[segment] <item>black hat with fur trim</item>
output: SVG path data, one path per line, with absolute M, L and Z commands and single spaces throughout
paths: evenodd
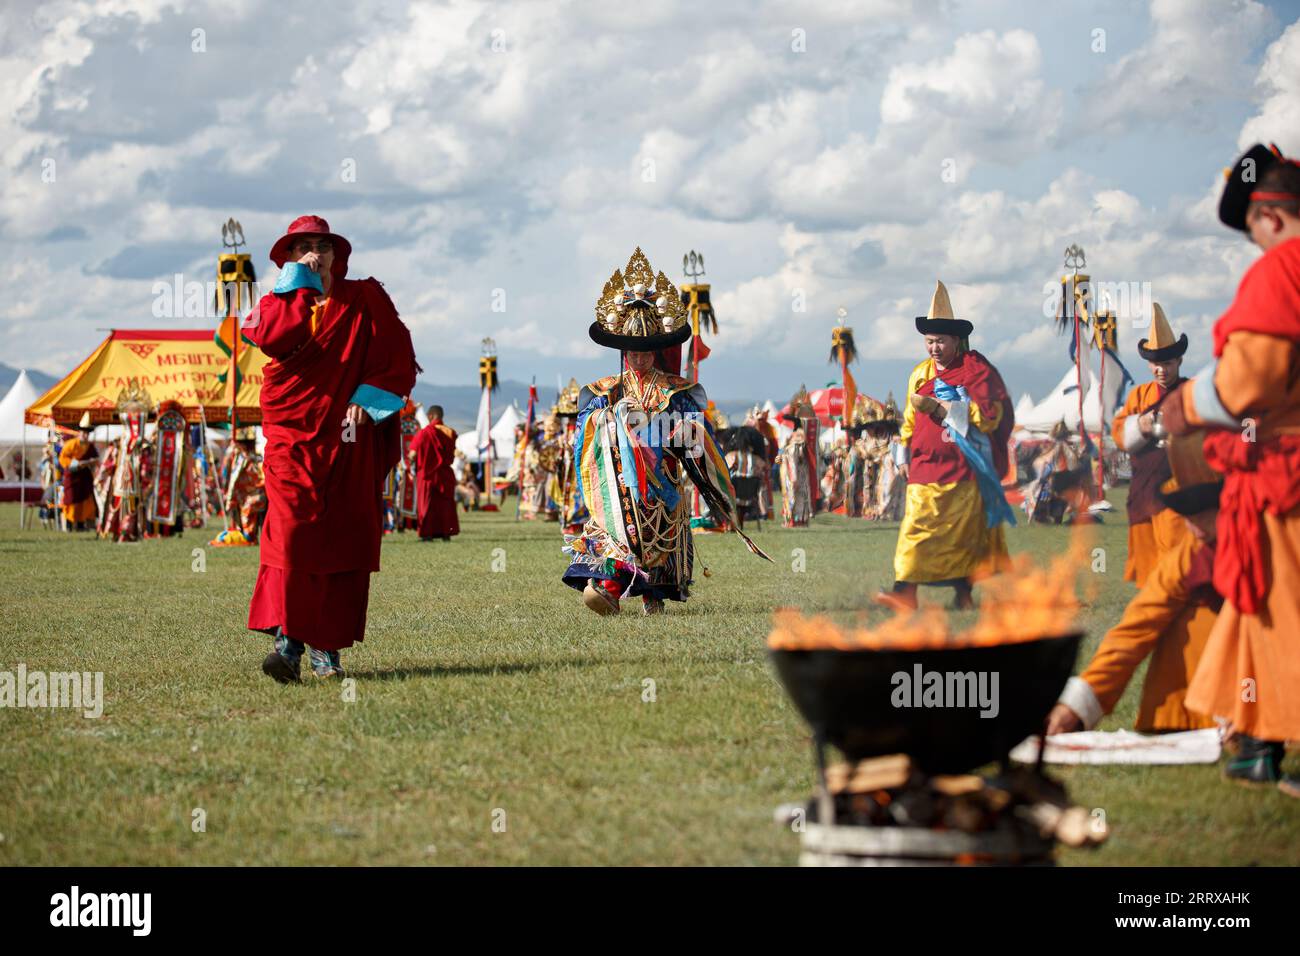
M 1219 218 L 1225 225 L 1243 232 L 1249 231 L 1245 220 L 1251 202 L 1272 199 L 1283 201 L 1300 201 L 1300 195 L 1267 193 L 1259 191 L 1259 184 L 1268 170 L 1281 163 L 1300 165 L 1297 160 L 1285 157 L 1274 143 L 1267 146 L 1257 143 L 1248 149 L 1233 166 L 1224 170 L 1225 183 L 1219 206 Z

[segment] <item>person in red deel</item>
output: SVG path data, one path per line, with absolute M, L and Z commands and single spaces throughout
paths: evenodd
M 316 215 L 296 219 L 271 249 L 270 258 L 282 271 L 273 292 L 263 297 L 244 324 L 244 334 L 268 356 L 260 398 L 266 443 L 263 457 L 267 511 L 260 540 L 260 566 L 249 609 L 248 628 L 273 635 L 275 648 L 263 661 L 262 671 L 281 683 L 298 682 L 303 651 L 308 649 L 312 673 L 323 678 L 344 676 L 338 651 L 363 640 L 371 572 L 378 572 L 383 523 L 382 487 L 386 476 L 402 456 L 398 412 L 403 407 L 419 373 L 409 332 L 379 281 L 345 279 L 352 246 Z
M 456 450 L 455 445 L 457 433 L 443 422 L 443 408 L 436 405 L 429 408 L 429 424 L 417 434 L 411 445 L 410 454 L 416 465 L 418 500 L 418 535 L 423 542 L 438 539 L 449 541 L 451 536 L 460 533 L 455 504 L 456 479 L 452 466 Z

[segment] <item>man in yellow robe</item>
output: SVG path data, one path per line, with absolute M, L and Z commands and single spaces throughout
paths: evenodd
M 985 357 L 969 348 L 967 339 L 974 326 L 967 320 L 955 320 L 946 288 L 938 281 L 927 316 L 916 318 L 916 327 L 924 337 L 929 357 L 914 368 L 908 383 L 909 396 L 895 454 L 900 475 L 907 477 L 906 502 L 895 555 L 895 583 L 891 592 L 878 593 L 877 602 L 897 609 L 917 607 L 918 584 L 954 586 L 957 608 L 972 607 L 972 576 L 1004 566 L 1008 559 L 1002 522 L 1015 523 L 1014 513 L 1003 494 L 1000 476 L 1007 472 L 1008 439 L 1014 424 L 1013 406 L 1000 374 Z
M 1156 415 L 1161 404 L 1180 381 L 1180 366 L 1188 345 L 1188 336 L 1184 333 L 1176 340 L 1160 305 L 1154 302 L 1150 339 L 1142 339 L 1138 345 L 1139 353 L 1147 362 L 1154 380 L 1133 388 L 1113 422 L 1112 435 L 1117 445 L 1129 453 L 1132 469 L 1127 505 L 1129 523 L 1127 560 L 1123 577 L 1142 587 L 1161 555 L 1179 545 L 1188 533 L 1182 517 L 1160 503 L 1157 496 L 1158 489 L 1171 477 L 1169 459 L 1154 432 Z
M 66 531 L 87 530 L 94 527 L 97 511 L 94 496 L 94 468 L 98 461 L 98 451 L 91 440 L 91 422 L 87 411 L 79 422 L 79 437 L 70 439 L 63 445 L 59 458 L 63 471 L 63 494 L 62 505 Z

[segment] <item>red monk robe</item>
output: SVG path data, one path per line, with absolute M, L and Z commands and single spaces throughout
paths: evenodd
M 449 537 L 460 532 L 455 504 L 456 479 L 452 468 L 457 433 L 441 421 L 432 422 L 418 433 L 412 443 L 411 452 L 416 458 L 418 501 L 418 535 L 423 540 Z
M 1269 249 L 1243 276 L 1235 300 L 1214 326 L 1215 369 L 1181 390 L 1183 418 L 1192 425 L 1211 424 L 1203 446 L 1209 465 L 1226 476 L 1217 525 L 1218 544 L 1213 584 L 1226 600 L 1187 693 L 1187 706 L 1207 715 L 1231 719 L 1237 731 L 1268 742 L 1300 739 L 1300 315 L 1300 238 L 1289 239 Z
M 278 626 L 286 636 L 323 651 L 338 650 L 363 640 L 370 574 L 378 571 L 383 522 L 382 482 L 402 455 L 398 415 L 388 413 L 380 422 L 368 399 L 383 393 L 396 398 L 394 412 L 411 392 L 418 371 L 410 335 L 378 280 L 346 281 L 346 256 L 335 258 L 330 296 L 317 308 L 318 290 L 307 287 L 263 296 L 244 333 L 273 360 L 265 366 L 261 400 L 265 438 L 264 466 L 267 510 L 260 543 L 260 569 L 250 605 L 248 628 L 274 634 Z M 366 408 L 373 420 L 344 429 L 345 412 L 352 402 Z

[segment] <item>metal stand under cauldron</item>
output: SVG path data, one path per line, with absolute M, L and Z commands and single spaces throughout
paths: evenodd
M 778 677 L 812 730 L 817 789 L 806 805 L 784 806 L 777 813 L 777 819 L 801 834 L 801 865 L 907 866 L 912 865 L 1050 865 L 1057 842 L 1076 847 L 1100 843 L 1106 836 L 1104 823 L 1070 801 L 1063 786 L 1042 773 L 1041 756 L 1034 767 L 1012 767 L 1008 754 L 1025 737 L 1043 731 L 1044 720 L 1072 668 L 1080 635 L 1072 634 L 1013 644 L 921 650 L 772 650 L 772 658 Z M 892 674 L 928 671 L 1001 674 L 1001 706 L 985 717 L 972 707 L 902 707 L 891 698 Z M 828 767 L 825 750 L 833 744 L 845 761 Z M 1000 765 L 996 773 L 985 778 L 969 771 L 993 763 Z
M 826 742 L 817 735 L 813 739 L 817 773 L 815 796 L 807 807 L 787 806 L 778 812 L 778 821 L 801 832 L 800 866 L 1052 866 L 1056 835 L 1043 833 L 1041 813 L 1018 813 L 1010 800 L 994 814 L 966 815 L 964 823 L 983 827 L 977 830 L 965 830 L 935 805 L 935 799 L 961 799 L 991 788 L 997 794 L 997 781 L 973 776 L 928 778 L 912 769 L 910 760 L 901 754 L 889 759 L 893 763 L 882 768 L 881 761 L 873 761 L 877 783 L 896 782 L 900 785 L 876 792 L 876 801 L 888 793 L 890 804 L 911 804 L 911 812 L 920 819 L 909 820 L 906 814 L 891 814 L 887 822 L 866 822 L 853 812 L 837 812 L 837 804 L 855 799 L 844 790 L 860 773 L 850 778 L 842 769 L 840 786 L 830 783 L 825 755 Z M 1039 764 L 1030 771 L 1021 772 L 1018 781 L 1023 787 L 1028 772 L 1039 778 L 1028 789 L 1041 793 L 1057 786 L 1041 772 L 1041 738 Z M 1013 773 L 1004 761 L 1002 780 Z M 860 797 L 875 808 L 872 796 Z

